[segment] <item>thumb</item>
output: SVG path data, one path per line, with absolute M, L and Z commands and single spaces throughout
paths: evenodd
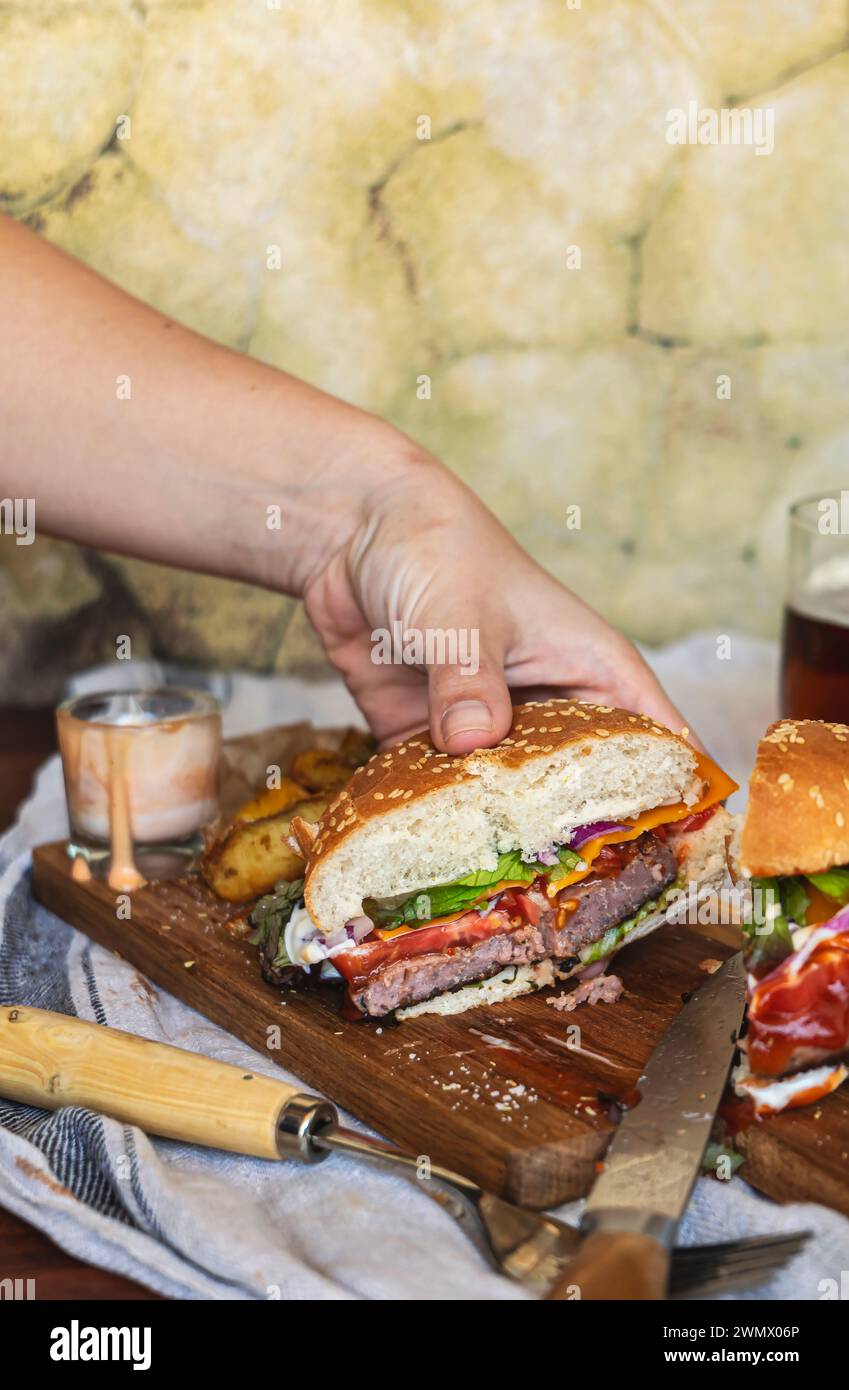
M 462 663 L 435 663 L 428 667 L 429 714 L 431 735 L 437 748 L 452 755 L 462 755 L 478 748 L 493 746 L 506 736 L 512 722 L 512 706 L 504 674 L 503 657 L 501 651 L 485 648 L 479 651 L 476 642 L 469 644 L 474 658 Z

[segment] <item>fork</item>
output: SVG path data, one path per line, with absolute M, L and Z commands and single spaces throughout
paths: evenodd
M 566 1271 L 583 1238 L 578 1230 L 549 1215 L 520 1208 L 486 1191 L 467 1178 L 433 1164 L 422 1187 L 449 1212 L 494 1268 L 544 1297 Z M 804 1247 L 810 1232 L 797 1232 L 773 1236 L 748 1237 L 718 1244 L 676 1248 L 672 1253 L 669 1291 L 671 1297 L 691 1297 L 759 1284 L 781 1268 Z M 287 1123 L 299 1137 L 300 1157 L 315 1161 L 303 1148 L 318 1149 L 321 1154 L 338 1151 L 418 1172 L 419 1159 L 387 1143 L 339 1127 L 334 1118 L 323 1116 L 311 1126 L 298 1096 Z M 299 1110 L 306 1125 L 296 1120 Z
M 336 1107 L 281 1080 L 68 1016 L 23 1006 L 0 1006 L 0 1096 L 52 1110 L 69 1104 L 89 1108 L 163 1136 L 270 1159 L 295 1158 L 312 1165 L 336 1151 L 420 1173 L 420 1159 L 378 1139 L 339 1127 Z M 543 1296 L 563 1278 L 582 1241 L 578 1231 L 554 1217 L 514 1206 L 452 1170 L 431 1164 L 422 1186 L 459 1224 L 495 1269 Z M 671 1262 L 671 1291 L 674 1296 L 689 1296 L 757 1282 L 787 1262 L 805 1244 L 807 1232 L 674 1250 Z

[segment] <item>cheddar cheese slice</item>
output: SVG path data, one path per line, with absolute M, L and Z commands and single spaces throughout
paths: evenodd
M 548 882 L 547 891 L 550 898 L 554 897 L 564 888 L 585 878 L 604 845 L 611 843 L 622 843 L 636 838 L 646 831 L 682 820 L 713 807 L 737 790 L 738 786 L 708 755 L 696 752 L 697 771 L 706 786 L 700 799 L 690 806 L 683 802 L 652 809 L 629 821 L 622 821 L 630 827 L 626 833 L 619 830 L 598 836 L 582 845 L 579 851 L 586 867 Z

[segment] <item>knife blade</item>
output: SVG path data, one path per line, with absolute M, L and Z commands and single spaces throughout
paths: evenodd
M 581 1228 L 586 1232 L 600 1230 L 645 1234 L 670 1249 L 695 1181 L 732 1062 L 745 1010 L 746 974 L 741 953 L 736 954 L 699 985 L 658 1042 L 637 1085 L 641 1100 L 624 1115 L 605 1156 L 603 1169 L 587 1201 Z

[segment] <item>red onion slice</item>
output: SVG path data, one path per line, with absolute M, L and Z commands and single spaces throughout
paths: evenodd
M 626 825 L 612 822 L 605 822 L 601 821 L 582 826 L 573 831 L 568 842 L 568 848 L 575 850 L 588 841 L 602 835 L 614 832 L 625 832 L 630 828 Z
M 353 941 L 358 944 L 374 930 L 374 924 L 370 918 L 363 915 L 350 920 L 345 925 L 344 930 L 348 939 Z
M 601 959 L 574 973 L 584 982 L 597 978 L 603 974 L 610 962 L 610 956 Z
M 552 867 L 558 863 L 557 852 L 556 847 L 552 846 L 538 851 L 536 858 L 541 863 L 547 867 Z

